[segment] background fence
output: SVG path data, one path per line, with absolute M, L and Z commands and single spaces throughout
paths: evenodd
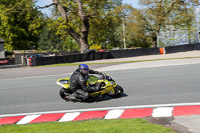
M 15 63 L 15 59 L 13 58 L 0 58 L 0 66 L 5 65 L 14 65 Z
M 160 52 L 159 48 L 142 48 L 138 49 L 120 50 L 113 50 L 104 52 L 100 52 L 90 51 L 87 53 L 72 53 L 68 52 L 56 53 L 38 53 L 42 55 L 43 56 L 28 58 L 30 55 L 36 54 L 37 53 L 21 54 L 17 54 L 16 53 L 15 58 L 6 58 L 0 59 L 0 65 L 9 65 L 18 64 L 34 66 L 46 65 L 62 63 L 69 63 L 85 61 L 98 60 L 105 59 L 122 58 L 127 57 L 131 57 L 147 55 L 156 55 L 160 54 Z M 200 50 L 200 44 L 187 44 L 189 45 L 185 45 L 173 46 L 165 47 L 165 53 L 168 54 L 172 53 L 189 51 L 196 50 Z
M 156 55 L 160 54 L 160 52 L 159 48 L 143 48 L 139 49 L 121 50 L 115 50 L 104 52 L 94 52 L 94 51 L 82 54 L 74 54 L 62 56 L 47 57 L 33 58 L 31 60 L 31 65 L 33 66 L 46 65 L 62 63 L 69 63 L 85 61 L 97 60 L 104 59 L 122 58 L 127 57 L 131 57 L 147 55 Z M 178 52 L 182 52 L 194 50 L 200 50 L 200 44 L 188 44 L 188 45 L 170 46 L 165 48 L 165 50 L 166 54 Z

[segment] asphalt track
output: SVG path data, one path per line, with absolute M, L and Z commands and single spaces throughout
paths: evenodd
M 153 63 L 161 64 L 165 63 L 162 61 L 146 62 L 146 66 L 138 68 L 131 68 L 127 69 L 123 66 L 117 65 L 121 69 L 113 71 L 107 67 L 107 71 L 116 81 L 119 84 L 123 87 L 125 91 L 125 95 L 123 97 L 116 99 L 111 99 L 108 97 L 96 100 L 83 103 L 76 103 L 66 102 L 61 99 L 58 94 L 60 87 L 55 83 L 57 79 L 67 77 L 71 75 L 66 73 L 72 72 L 75 68 L 75 66 L 62 67 L 40 68 L 20 68 L 14 69 L 0 70 L 0 115 L 21 113 L 40 112 L 50 111 L 69 110 L 93 108 L 110 107 L 128 106 L 145 105 L 164 104 L 187 103 L 194 103 L 200 101 L 200 93 L 199 89 L 200 83 L 199 81 L 200 77 L 200 66 L 199 59 L 193 59 L 197 61 L 196 62 L 185 64 L 184 63 L 189 61 L 184 59 L 185 60 L 172 60 L 175 62 L 182 62 L 182 64 L 176 64 L 168 62 L 168 65 L 162 66 L 157 65 L 148 67 L 147 66 Z M 108 65 L 95 65 L 92 68 L 104 67 Z M 127 66 L 131 64 L 136 67 L 139 63 L 131 63 L 124 65 Z M 115 68 L 115 65 L 109 68 Z

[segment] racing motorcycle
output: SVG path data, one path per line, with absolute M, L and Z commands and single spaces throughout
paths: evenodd
M 92 75 L 88 75 L 86 78 L 86 85 L 89 86 L 97 86 L 95 85 L 100 84 L 100 89 L 97 91 L 89 92 L 89 96 L 88 99 L 93 98 L 103 97 L 107 95 L 113 98 L 117 98 L 122 96 L 124 91 L 122 87 L 115 82 L 109 75 L 105 73 L 99 77 Z M 64 78 L 62 79 L 58 79 L 56 83 L 62 87 L 59 92 L 60 97 L 65 100 L 67 101 L 66 96 L 68 96 L 73 93 L 71 89 L 70 90 L 69 82 L 69 78 Z M 83 101 L 82 99 L 79 100 Z

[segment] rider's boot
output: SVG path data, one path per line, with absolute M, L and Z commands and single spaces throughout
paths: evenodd
M 83 101 L 87 99 L 88 97 L 88 92 L 84 91 L 80 89 L 77 89 L 76 92 L 78 96 L 76 97 L 78 98 L 83 100 Z
M 71 94 L 65 97 L 66 100 L 74 101 L 78 100 L 77 97 L 78 95 L 76 93 L 72 93 L 74 94 Z

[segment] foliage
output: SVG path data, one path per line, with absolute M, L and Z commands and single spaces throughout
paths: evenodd
M 47 25 L 49 29 L 52 32 L 49 32 L 49 36 L 57 36 L 59 39 L 59 45 L 58 49 L 55 48 L 58 48 L 54 45 L 57 45 L 55 41 L 55 43 L 51 43 L 52 46 L 50 46 L 59 52 L 62 51 L 80 51 L 79 49 L 79 45 L 77 45 L 76 41 L 70 36 L 69 35 L 66 31 L 65 29 L 64 31 L 65 26 L 60 23 L 64 20 L 60 17 L 56 19 L 52 18 L 49 18 L 47 22 Z M 52 34 L 54 35 L 51 35 Z
M 90 46 L 90 49 L 94 49 L 98 50 L 102 49 L 101 45 L 95 44 L 94 44 Z
M 120 15 L 122 19 L 122 24 L 118 27 L 117 32 L 117 37 L 118 37 L 121 44 L 125 43 L 127 46 L 128 47 L 146 47 L 144 48 L 150 47 L 149 39 L 147 35 L 146 34 L 144 27 L 141 22 L 141 19 L 137 17 L 140 12 L 140 11 L 135 8 L 134 8 L 129 5 L 121 5 L 123 6 L 119 6 L 117 10 L 117 14 L 119 12 Z M 123 40 L 124 38 L 124 42 Z
M 138 19 L 141 23 L 143 23 L 142 27 L 145 27 L 145 29 L 148 35 L 151 39 L 152 45 L 154 47 L 156 47 L 157 43 L 157 35 L 162 29 L 163 31 L 167 30 L 172 29 L 170 28 L 174 27 L 174 29 L 182 27 L 191 27 L 192 23 L 194 19 L 194 14 L 193 9 L 191 3 L 191 1 L 173 0 L 172 1 L 164 0 L 140 0 L 140 4 L 141 4 L 147 7 L 146 8 L 138 12 L 137 13 Z
M 0 18 L 0 36 L 6 41 L 5 46 L 6 50 L 19 49 L 30 49 L 35 48 L 37 47 L 38 35 L 40 31 L 40 28 L 43 24 L 43 18 L 42 13 L 34 9 L 34 4 L 32 0 L 8 0 L 10 1 L 5 0 L 1 0 L 0 3 L 0 13 L 1 11 Z
M 66 38 L 64 43 L 65 51 L 79 51 L 79 47 L 73 38 L 69 36 L 66 37 L 68 38 Z
M 36 49 L 48 51 L 83 51 L 83 49 L 92 48 L 99 49 L 100 47 L 104 49 L 111 49 L 115 47 L 146 47 L 144 48 L 152 47 L 156 47 L 157 39 L 157 34 L 171 30 L 175 30 L 179 29 L 188 31 L 188 38 L 192 43 L 194 26 L 194 8 L 193 4 L 199 4 L 197 0 L 174 0 L 170 1 L 166 0 L 139 0 L 140 4 L 145 8 L 139 9 L 134 8 L 130 5 L 122 5 L 122 0 L 66 0 L 53 0 L 52 4 L 45 7 L 53 6 L 53 17 L 49 18 L 44 16 L 35 5 L 35 1 L 31 0 L 0 0 L 0 37 L 6 41 L 6 50 L 19 49 Z M 64 12 L 60 12 L 59 4 L 61 6 Z M 81 3 L 83 9 L 79 8 L 78 3 Z
M 121 19 L 118 13 L 116 13 L 117 8 L 116 7 L 120 6 L 120 3 L 118 2 L 115 3 L 111 2 L 112 3 L 107 3 L 103 8 L 104 10 L 99 11 L 98 15 L 91 20 L 91 24 L 89 38 L 89 45 L 98 44 L 102 46 L 102 48 L 106 49 L 111 48 L 115 46 L 121 45 L 120 44 L 119 40 L 116 36 L 116 31 L 118 26 L 121 25 Z
M 64 34 L 68 33 L 77 43 L 80 47 L 80 51 L 83 52 L 84 50 L 88 48 L 88 44 L 91 45 L 94 43 L 101 44 L 98 42 L 104 43 L 109 41 L 108 37 L 111 37 L 105 34 L 105 32 L 109 31 L 110 33 L 110 30 L 105 31 L 105 27 L 104 28 L 104 30 L 102 30 L 103 26 L 105 26 L 109 29 L 113 29 L 110 27 L 114 23 L 108 23 L 112 21 L 105 21 L 106 18 L 107 20 L 107 16 L 111 16 L 110 12 L 114 7 L 115 6 L 121 4 L 121 0 L 102 0 L 100 1 L 96 0 L 83 1 L 75 0 L 77 1 L 70 0 L 66 0 L 60 1 L 56 0 L 58 5 L 56 9 L 54 7 L 54 15 L 57 15 L 57 21 L 59 21 L 59 33 L 61 33 L 65 32 Z M 101 29 L 101 35 L 99 34 L 97 29 Z M 62 18 L 58 16 L 58 11 L 62 17 Z M 63 12 L 61 12 L 61 9 L 59 9 L 59 5 L 62 9 Z M 97 37 L 101 36 L 101 39 L 97 38 Z M 90 40 L 88 42 L 88 35 Z
M 62 40 L 60 35 L 58 35 L 55 33 L 55 29 L 50 28 L 52 29 L 50 29 L 46 24 L 43 28 L 41 33 L 40 33 L 38 45 L 39 46 L 39 50 L 46 51 L 50 51 L 48 52 L 52 51 L 55 52 L 64 51 L 65 49 L 63 45 L 63 40 Z

